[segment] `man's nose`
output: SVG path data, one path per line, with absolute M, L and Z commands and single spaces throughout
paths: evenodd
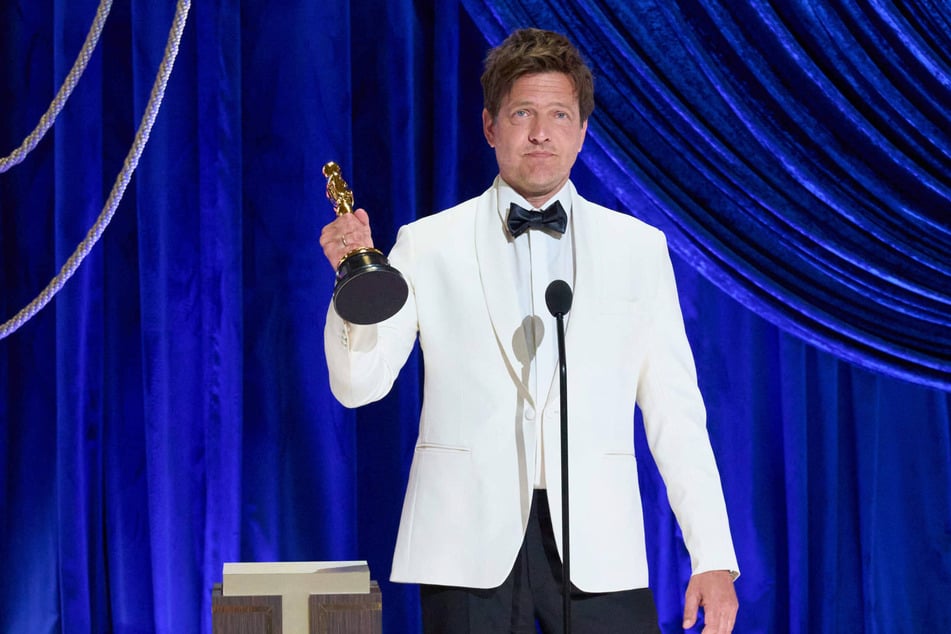
M 531 127 L 529 131 L 529 139 L 535 143 L 542 143 L 550 139 L 547 131 L 547 127 L 540 116 L 533 119 Z

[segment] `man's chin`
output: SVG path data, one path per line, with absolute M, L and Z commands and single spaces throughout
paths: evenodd
M 526 183 L 523 188 L 529 193 L 520 192 L 525 198 L 530 200 L 536 198 L 547 198 L 558 192 L 565 181 L 561 179 L 547 179 L 543 181 L 534 181 Z

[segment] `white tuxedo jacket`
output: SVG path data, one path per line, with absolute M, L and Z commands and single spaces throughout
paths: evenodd
M 410 283 L 409 299 L 398 314 L 375 327 L 345 324 L 330 308 L 325 329 L 325 347 L 333 394 L 348 408 L 378 400 L 389 391 L 418 334 L 424 361 L 424 395 L 417 442 L 405 498 L 391 576 L 393 581 L 485 588 L 498 586 L 510 572 L 525 531 L 533 489 L 534 464 L 525 465 L 525 445 L 532 446 L 540 425 L 554 534 L 561 546 L 559 387 L 555 379 L 545 399 L 535 402 L 522 380 L 524 355 L 513 342 L 524 318 L 503 258 L 508 236 L 497 211 L 495 185 L 481 196 L 403 227 L 388 259 Z M 694 573 L 718 569 L 738 570 L 717 469 L 706 430 L 704 409 L 685 332 L 666 243 L 662 233 L 633 218 L 585 201 L 571 187 L 575 260 L 574 299 L 565 333 L 568 376 L 571 562 L 572 580 L 580 589 L 595 593 L 648 586 L 648 575 L 633 435 L 635 399 L 643 411 L 647 437 L 690 553 Z M 547 334 L 556 332 L 554 318 L 541 314 Z

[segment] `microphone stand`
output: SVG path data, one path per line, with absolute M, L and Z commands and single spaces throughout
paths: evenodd
M 546 290 L 546 303 L 551 314 L 557 319 L 557 337 L 559 357 L 561 459 L 561 489 L 562 535 L 563 585 L 563 602 L 564 634 L 571 634 L 570 573 L 569 491 L 568 436 L 567 393 L 567 380 L 564 323 L 564 315 L 570 310 L 572 302 L 572 289 L 563 279 L 551 282 Z
M 564 634 L 571 634 L 570 570 L 569 499 L 568 428 L 567 403 L 567 380 L 564 327 L 564 313 L 556 314 L 559 358 L 560 406 L 561 458 L 561 491 L 562 525 L 563 577 L 563 604 Z

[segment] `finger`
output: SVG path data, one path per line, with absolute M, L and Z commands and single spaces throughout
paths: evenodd
M 364 211 L 361 218 L 356 213 L 350 214 L 345 214 L 338 217 L 328 226 L 332 227 L 341 234 L 368 230 L 369 226 L 369 219 Z
M 373 246 L 369 218 L 366 212 L 362 209 L 358 209 L 353 214 L 355 222 L 353 223 L 354 227 L 353 236 L 360 241 L 362 246 Z
M 353 212 L 353 216 L 361 222 L 365 226 L 369 227 L 369 217 L 367 213 L 364 209 L 360 208 Z
M 352 248 L 363 247 L 372 247 L 373 245 L 368 215 L 364 210 L 360 209 L 353 213 L 343 215 L 331 224 L 336 224 L 337 235 L 338 239 L 341 238 Z
M 699 605 L 699 595 L 692 593 L 688 593 L 685 597 L 685 604 L 683 616 L 683 629 L 690 629 L 696 622 Z
M 347 214 L 339 217 L 330 223 L 324 226 L 321 233 L 321 244 L 324 245 L 337 241 L 344 237 L 349 240 L 353 237 L 360 241 L 367 241 L 370 235 L 369 226 L 365 224 L 351 214 Z
M 719 618 L 706 609 L 704 611 L 704 627 L 702 630 L 702 634 L 729 634 L 730 630 L 725 628 L 726 623 L 724 619 Z
M 323 228 L 320 235 L 319 242 L 324 251 L 332 250 L 339 246 L 340 238 L 343 234 L 343 229 L 334 223 L 331 223 Z
M 709 634 L 731 634 L 735 622 L 735 616 L 736 612 L 727 606 L 720 606 L 714 609 L 707 605 L 704 609 L 705 625 L 702 633 Z
M 360 223 L 351 218 L 349 221 L 341 217 L 326 225 L 322 230 L 319 242 L 324 252 L 325 256 L 332 266 L 336 267 L 344 256 L 354 248 L 349 242 L 348 231 L 352 232 L 350 228 L 352 223 L 359 225 Z M 360 225 L 359 232 L 364 232 L 367 230 Z
M 706 622 L 701 634 L 732 634 L 733 629 L 729 622 L 724 620 L 718 623 L 712 623 Z

